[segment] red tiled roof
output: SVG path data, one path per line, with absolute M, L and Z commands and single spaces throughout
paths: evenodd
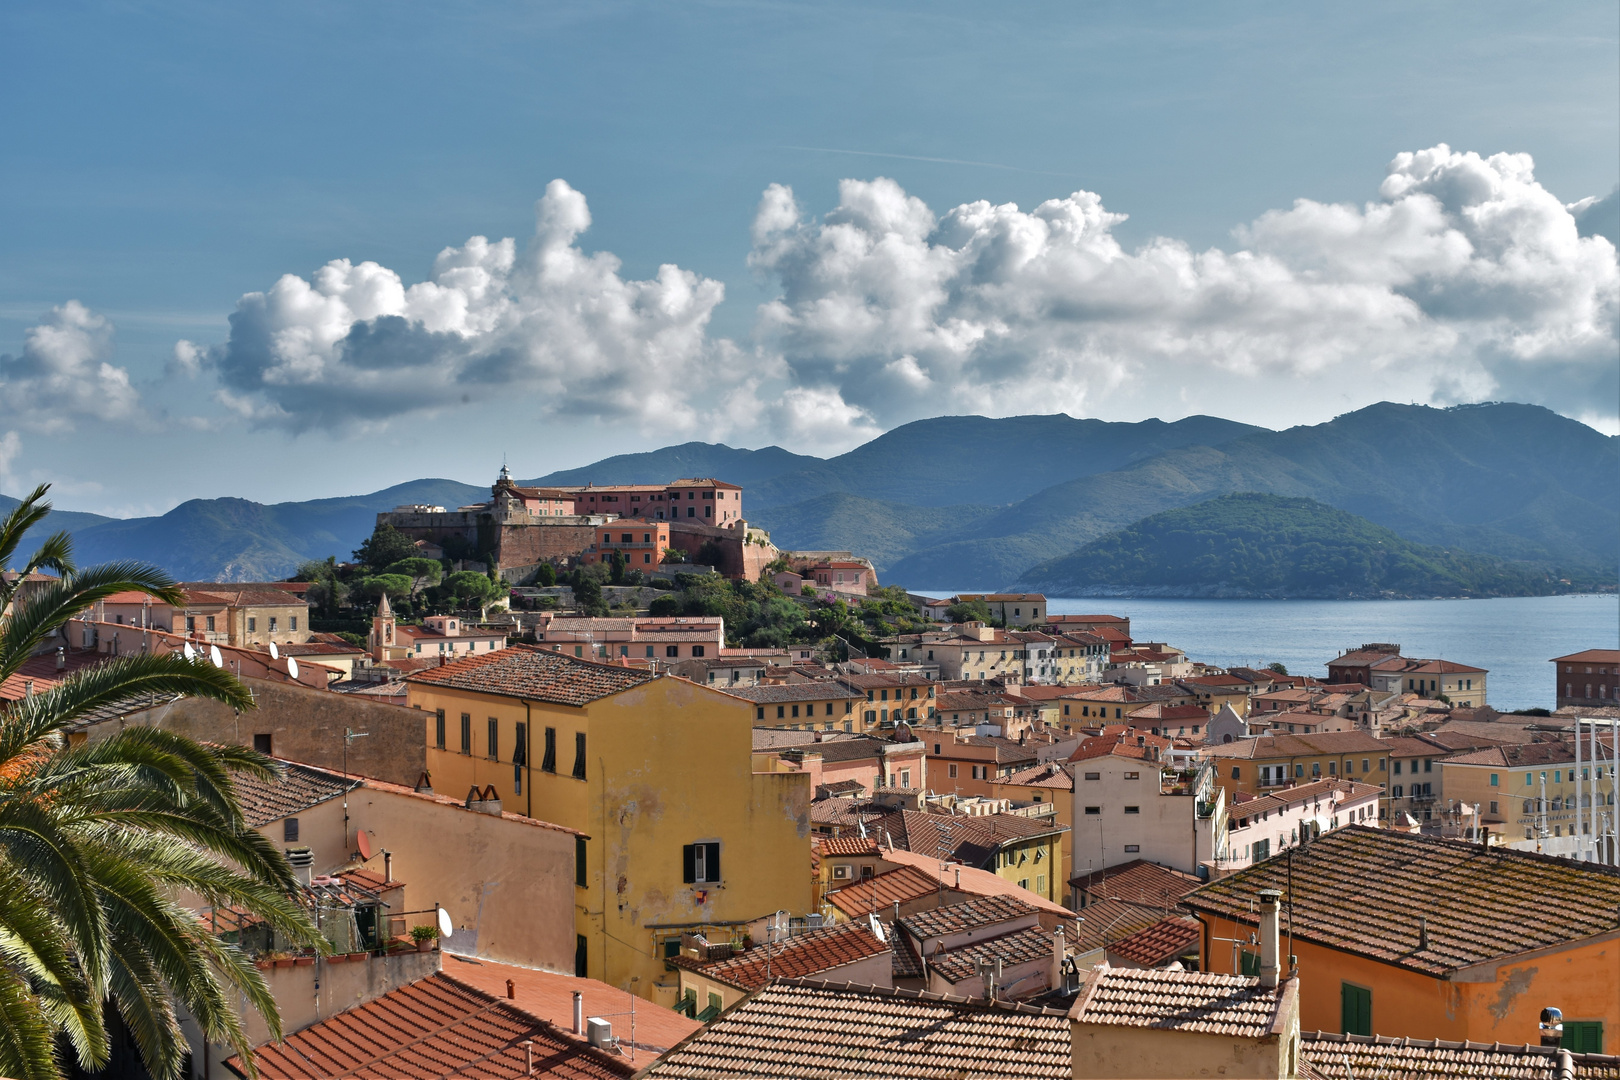
M 1191 952 L 1197 952 L 1201 936 L 1201 923 L 1187 915 L 1167 918 L 1108 945 L 1108 951 L 1145 967 L 1153 968 Z
M 1559 1048 L 1538 1046 L 1348 1035 L 1318 1031 L 1301 1033 L 1301 1057 L 1321 1080 L 1353 1080 L 1374 1077 L 1397 1077 L 1412 1080 L 1473 1080 L 1484 1076 L 1497 1080 L 1559 1080 Z M 1620 1056 L 1600 1054 L 1571 1054 L 1571 1080 L 1620 1080 Z
M 851 922 L 807 931 L 771 946 L 768 962 L 766 946 L 758 946 L 724 960 L 707 962 L 679 959 L 677 965 L 745 990 L 757 990 L 775 979 L 815 976 L 864 959 L 891 952 L 890 946 L 877 939 L 863 922 Z
M 1143 970 L 1102 967 L 1093 971 L 1080 991 L 1071 1014 L 1076 1024 L 1098 1024 L 1198 1032 L 1257 1039 L 1272 1034 L 1284 995 L 1294 988 L 1286 982 L 1276 987 L 1262 987 L 1256 978 L 1200 972 Z
M 1172 907 L 1201 883 L 1196 877 L 1149 861 L 1137 859 L 1118 866 L 1073 877 L 1070 882 L 1071 886 L 1100 898 L 1107 898 L 1164 909 Z
M 1031 1080 L 1070 1080 L 1072 1073 L 1069 1027 L 1064 1012 L 1020 1004 L 988 1003 L 918 991 L 857 986 L 798 979 L 777 982 L 729 1010 L 706 1029 L 656 1062 L 646 1074 L 649 1080 L 731 1077 L 962 1077 Z
M 1013 965 L 1049 959 L 1054 955 L 1054 933 L 1036 925 L 992 938 L 988 938 L 950 950 L 941 958 L 931 962 L 929 966 L 953 985 L 978 976 L 978 962 L 1000 960 L 1009 965 Z
M 893 907 L 895 903 L 905 904 L 939 890 L 939 880 L 915 867 L 901 866 L 855 883 L 827 892 L 826 900 L 849 917 L 857 917 L 873 911 L 882 912 Z
M 928 879 L 931 891 L 942 885 L 948 890 L 978 896 L 1002 895 L 1013 896 L 1049 914 L 1072 920 L 1074 913 L 1063 906 L 1003 878 L 988 870 L 951 863 L 942 864 L 938 857 L 899 850 L 884 850 L 881 855 L 885 861 L 899 864 L 921 871 Z
M 923 940 L 1018 920 L 1038 913 L 1034 906 L 1013 896 L 997 895 L 976 898 L 963 902 L 916 913 L 902 918 L 899 924 L 916 937 Z
M 390 1080 L 408 1076 L 422 1080 L 474 1075 L 484 1080 L 537 1076 L 579 1080 L 614 1080 L 634 1074 L 634 1065 L 574 1039 L 509 1002 L 440 973 L 408 985 L 253 1051 L 259 1074 L 265 1080 L 303 1080 L 311 1076 Z M 536 1070 L 527 1071 L 525 1042 L 532 1042 Z M 247 1068 L 239 1056 L 226 1064 L 241 1075 Z
M 443 953 L 444 972 L 459 981 L 500 999 L 506 996 L 506 980 L 512 980 L 514 993 L 513 1003 L 520 1009 L 553 1025 L 564 1035 L 572 1039 L 572 993 L 581 992 L 586 1016 L 611 1016 L 615 1035 L 629 1045 L 630 1031 L 626 1016 L 631 1007 L 631 994 L 601 981 Z M 659 1054 L 703 1027 L 701 1023 L 641 998 L 635 999 L 635 1036 L 637 1050 Z
M 874 855 L 878 853 L 878 843 L 873 837 L 841 836 L 817 838 L 822 856 L 847 856 Z
M 1591 649 L 1551 659 L 1555 664 L 1564 662 L 1577 663 L 1620 664 L 1620 650 L 1602 649 Z
M 1293 901 L 1293 934 L 1302 940 L 1442 978 L 1459 969 L 1538 949 L 1559 947 L 1611 931 L 1620 902 L 1620 869 L 1538 854 L 1348 824 L 1292 851 L 1290 860 L 1272 859 L 1197 889 L 1182 901 L 1190 909 L 1252 924 L 1251 900 L 1260 888 L 1290 888 Z
M 570 657 L 537 646 L 518 645 L 497 651 L 463 658 L 406 677 L 409 683 L 445 687 L 575 706 L 582 706 L 652 680 L 656 676 L 644 671 Z
M 1047 787 L 1072 792 L 1074 784 L 1074 772 L 1067 764 L 1058 762 L 1049 762 L 1044 764 L 1020 771 L 999 779 L 995 783 L 1031 787 Z

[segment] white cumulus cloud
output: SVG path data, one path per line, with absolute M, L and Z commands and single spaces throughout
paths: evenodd
M 1443 145 L 1395 158 L 1375 200 L 1359 206 L 1299 201 L 1235 231 L 1236 249 L 1196 251 L 1170 238 L 1126 250 L 1112 232 L 1123 218 L 1084 190 L 1031 209 L 974 201 L 937 214 L 890 179 L 842 182 L 838 207 L 820 220 L 807 220 L 785 186 L 767 189 L 755 218 L 751 264 L 780 285 L 781 295 L 759 312 L 761 341 L 783 355 L 795 385 L 860 410 L 882 426 L 941 412 L 1127 414 L 1202 411 L 1284 426 L 1386 398 L 1444 403 L 1500 397 L 1540 402 L 1575 416 L 1616 400 L 1617 265 L 1614 244 L 1575 221 L 1588 204 L 1567 207 L 1536 182 L 1528 155 L 1457 153 Z
M 176 370 L 210 366 L 220 378 L 220 402 L 258 424 L 296 429 L 358 430 L 403 415 L 472 401 L 508 405 L 535 414 L 587 415 L 639 423 L 667 432 L 698 430 L 711 420 L 720 398 L 749 379 L 751 366 L 734 343 L 708 334 L 708 321 L 725 294 L 722 284 L 666 263 L 650 281 L 625 280 L 612 253 L 586 254 L 575 241 L 592 223 L 584 196 L 561 180 L 554 180 L 537 206 L 535 234 L 522 252 L 511 238 L 492 242 L 480 236 L 438 254 L 431 279 L 407 287 L 396 272 L 373 262 L 332 261 L 307 279 L 286 274 L 267 291 L 245 294 L 237 304 L 228 341 L 202 351 L 186 342 L 176 351 Z
M 29 431 L 51 434 L 70 432 L 82 421 L 127 421 L 140 418 L 140 399 L 126 369 L 113 365 L 113 327 L 109 321 L 74 299 L 51 309 L 39 323 L 25 331 L 23 351 L 18 355 L 0 355 L 0 420 Z

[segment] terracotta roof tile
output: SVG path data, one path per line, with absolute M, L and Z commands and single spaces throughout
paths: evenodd
M 1152 926 L 1165 917 L 1165 908 L 1112 900 L 1095 900 L 1085 905 L 1081 910 L 1075 938 L 1077 952 L 1084 953 L 1106 948 L 1117 942 Z
M 818 842 L 821 854 L 825 856 L 843 856 L 874 855 L 878 854 L 878 846 L 875 838 L 854 836 L 822 837 Z
M 1416 1040 L 1316 1032 L 1302 1032 L 1301 1055 L 1323 1080 L 1349 1080 L 1372 1077 L 1390 1077 L 1405 1080 L 1471 1080 L 1482 1076 L 1496 1080 L 1558 1080 L 1558 1051 L 1554 1048 L 1487 1043 Z M 1600 1054 L 1571 1054 L 1574 1080 L 1620 1080 L 1620 1057 Z
M 1181 898 L 1202 884 L 1196 877 L 1146 860 L 1137 859 L 1117 866 L 1073 877 L 1070 885 L 1098 898 L 1116 899 L 1165 909 L 1174 906 Z
M 645 671 L 569 657 L 537 646 L 519 645 L 489 653 L 471 656 L 408 676 L 408 683 L 441 686 L 566 705 L 581 706 L 652 680 L 656 677 Z
M 1000 960 L 1008 966 L 1049 959 L 1053 956 L 1054 934 L 1037 925 L 1009 933 L 979 941 L 950 950 L 942 958 L 932 962 L 929 966 L 953 985 L 978 976 L 978 962 Z
M 574 1039 L 510 1003 L 439 972 L 290 1035 L 282 1043 L 267 1043 L 253 1050 L 259 1074 L 265 1080 L 300 1080 L 312 1076 L 381 1080 L 409 1077 L 424 1080 L 475 1075 L 483 1080 L 501 1080 L 529 1075 L 577 1080 L 617 1080 L 635 1073 L 633 1065 Z M 536 1070 L 527 1071 L 524 1041 L 532 1041 Z M 240 1075 L 246 1070 L 239 1056 L 226 1064 Z
M 646 1074 L 650 1078 L 787 1077 L 833 1077 L 874 1076 L 908 1078 L 967 1077 L 1069 1080 L 1072 1074 L 1069 1026 L 1064 1012 L 1025 1005 L 980 1002 L 916 991 L 831 984 L 806 980 L 779 981 L 731 1009 L 706 1029 L 659 1060 Z
M 1038 909 L 1016 897 L 998 895 L 979 898 L 905 916 L 900 921 L 901 926 L 919 939 L 927 939 L 1018 920 L 1038 913 Z
M 1096 969 L 1082 988 L 1073 1012 L 1074 1022 L 1208 1033 L 1258 1039 L 1270 1033 L 1285 986 L 1264 987 L 1254 978 L 1213 973 L 1105 968 Z
M 1160 920 L 1152 925 L 1107 945 L 1108 953 L 1115 954 L 1144 967 L 1154 968 L 1191 952 L 1196 953 L 1201 939 L 1201 926 L 1196 919 L 1184 915 Z
M 1268 860 L 1198 889 L 1182 901 L 1193 910 L 1249 922 L 1252 896 L 1261 888 L 1288 889 L 1291 863 L 1293 935 L 1311 942 L 1437 976 L 1504 957 L 1579 940 L 1612 930 L 1620 900 L 1620 869 L 1506 849 L 1348 825 L 1292 851 L 1290 860 Z
M 826 900 L 848 917 L 856 917 L 875 911 L 880 913 L 892 908 L 895 903 L 905 904 L 924 896 L 939 892 L 940 883 L 937 879 L 914 867 L 902 866 L 828 892 Z
M 301 764 L 286 763 L 284 775 L 277 780 L 269 781 L 243 774 L 236 774 L 235 785 L 247 823 L 256 828 L 297 814 L 362 785 L 360 778 L 347 778 Z
M 891 952 L 890 946 L 876 938 L 864 923 L 851 922 L 806 931 L 771 946 L 768 962 L 765 946 L 760 945 L 727 959 L 703 962 L 682 958 L 675 961 L 678 965 L 746 990 L 757 990 L 774 979 L 810 977 L 870 957 Z

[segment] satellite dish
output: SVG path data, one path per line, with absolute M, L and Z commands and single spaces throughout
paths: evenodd
M 454 926 L 451 918 L 448 912 L 440 906 L 437 911 L 437 922 L 440 933 L 440 937 L 446 939 L 452 937 Z
M 218 668 L 223 668 L 223 657 L 216 645 L 210 645 L 209 658 L 212 664 Z
M 269 643 L 269 653 L 272 659 L 280 659 L 280 654 L 277 646 L 273 641 Z
M 183 644 L 182 651 L 185 659 L 189 661 L 196 659 L 197 654 L 191 643 L 187 642 Z
M 286 659 L 287 673 L 291 679 L 298 680 L 298 665 L 295 659 L 290 657 Z
M 373 853 L 370 840 L 368 835 L 363 829 L 357 833 L 357 846 L 362 859 L 368 861 L 373 857 Z

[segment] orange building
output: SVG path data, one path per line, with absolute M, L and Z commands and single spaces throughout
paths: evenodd
M 728 526 L 742 520 L 742 487 L 710 478 L 687 478 L 666 484 L 569 487 L 558 489 L 572 498 L 575 514 L 609 514 L 624 518 L 638 518 L 654 521 L 678 519 L 711 526 Z
M 627 567 L 648 570 L 662 563 L 664 551 L 670 547 L 670 531 L 667 523 L 654 520 L 621 520 L 597 527 L 594 543 L 583 552 L 582 559 L 586 565 L 611 561 L 615 553 L 623 553 Z
M 1347 825 L 1312 842 L 1198 889 L 1181 901 L 1203 924 L 1202 969 L 1227 973 L 1251 972 L 1259 960 L 1249 942 L 1258 925 L 1251 903 L 1259 888 L 1284 889 L 1286 952 L 1297 957 L 1302 1028 L 1358 1035 L 1538 1044 L 1540 1012 L 1548 1006 L 1562 1010 L 1566 1047 L 1612 1053 L 1620 1011 L 1620 868 L 1364 827 Z

